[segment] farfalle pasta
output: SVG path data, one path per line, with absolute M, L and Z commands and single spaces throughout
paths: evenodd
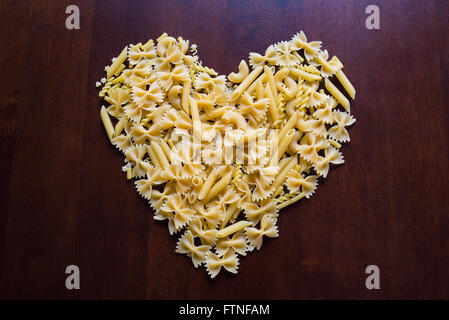
M 256 249 L 261 249 L 264 239 L 278 237 L 277 220 L 281 209 L 303 198 L 309 199 L 316 190 L 319 181 L 328 175 L 330 166 L 344 163 L 340 144 L 350 140 L 347 128 L 356 121 L 350 114 L 350 99 L 355 99 L 355 90 L 343 71 L 343 65 L 337 57 L 329 58 L 328 51 L 321 49 L 321 41 L 308 41 L 302 31 L 289 40 L 270 45 L 263 54 L 250 53 L 248 62 L 243 60 L 239 64 L 237 70 L 226 77 L 203 65 L 197 56 L 197 47 L 180 37 L 176 38 L 163 34 L 155 41 L 126 46 L 106 69 L 107 79 L 96 85 L 102 87 L 99 94 L 107 104 L 101 108 L 100 114 L 107 136 L 113 145 L 124 154 L 125 164 L 122 169 L 134 184 L 138 193 L 148 201 L 154 212 L 154 219 L 167 222 L 169 233 L 179 238 L 175 252 L 189 256 L 195 268 L 204 266 L 211 277 L 216 277 L 222 269 L 237 274 L 240 257 Z M 338 81 L 344 91 L 338 88 Z

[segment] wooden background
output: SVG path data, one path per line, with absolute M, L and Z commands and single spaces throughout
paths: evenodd
M 23 1 L 1 0 L 0 5 L 0 93 L 0 298 L 39 298 L 214 299 L 295 299 L 449 298 L 449 191 L 448 176 L 449 162 L 448 29 L 449 5 L 447 1 L 323 1 L 214 1 L 80 1 Z M 176 239 L 169 236 L 166 224 L 154 221 L 150 207 L 139 196 L 121 171 L 123 156 L 109 144 L 99 117 L 100 101 L 95 83 L 104 75 L 104 67 L 125 45 L 157 38 L 163 31 L 196 42 L 202 62 L 223 74 L 235 71 L 240 60 L 247 59 L 249 51 L 262 52 L 270 44 L 287 39 L 302 29 L 310 40 L 323 40 L 323 47 L 340 58 L 345 65 L 344 70 L 357 89 L 357 98 L 351 109 L 358 122 L 350 129 L 351 143 L 343 148 L 346 164 L 332 169 L 313 197 L 284 210 L 279 219 L 280 238 L 264 242 L 262 250 L 241 259 L 238 276 L 222 273 L 212 282 L 203 269 L 195 271 L 189 259 L 174 252 Z M 81 271 L 81 290 L 65 290 L 65 266 L 77 264 Z M 365 289 L 365 267 L 371 264 L 379 265 L 381 272 L 381 290 Z M 65 29 L 65 7 L 71 4 L 79 5 L 81 15 L 81 30 Z M 367 30 L 365 8 L 370 4 L 378 4 L 381 15 L 380 30 Z

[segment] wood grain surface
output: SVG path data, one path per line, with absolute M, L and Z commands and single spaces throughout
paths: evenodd
M 336 299 L 449 298 L 449 186 L 448 181 L 449 159 L 448 30 L 449 2 L 445 1 L 350 0 L 342 1 L 230 1 L 118 1 L 1 0 L 0 5 L 0 71 L 0 298 L 53 299 Z M 169 235 L 166 224 L 154 221 L 150 207 L 138 194 L 122 172 L 123 156 L 109 143 L 99 116 L 101 103 L 94 83 L 104 76 L 104 66 L 128 44 L 154 39 L 164 32 L 189 39 L 198 45 L 201 61 L 224 75 L 237 70 L 238 61 L 247 58 L 250 51 L 263 52 L 269 44 L 288 39 L 302 29 L 311 40 L 320 40 L 331 55 L 337 55 L 345 66 L 344 70 L 357 89 L 357 97 L 351 110 L 358 122 L 350 129 L 351 142 L 342 148 L 346 164 L 333 168 L 314 196 L 283 210 L 279 219 L 280 238 L 264 242 L 262 250 L 241 259 L 238 275 L 222 273 L 212 281 L 204 270 L 196 270 L 184 255 L 174 254 L 176 238 Z M 65 287 L 65 267 L 71 263 L 80 267 L 82 289 L 69 291 Z M 365 289 L 365 267 L 378 264 L 381 272 L 381 290 Z M 67 30 L 65 8 L 71 4 L 79 5 L 81 15 L 81 30 Z M 371 3 L 380 7 L 380 30 L 367 30 L 365 9 Z

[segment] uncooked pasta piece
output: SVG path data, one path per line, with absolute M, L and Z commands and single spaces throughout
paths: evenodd
M 348 112 L 350 112 L 350 105 L 349 101 L 335 86 L 327 77 L 325 80 L 325 84 L 326 88 L 335 98 L 345 109 Z
M 340 70 L 336 72 L 336 76 L 337 78 L 343 86 L 348 93 L 351 98 L 355 100 L 355 96 L 356 92 L 353 86 L 346 76 L 343 72 L 344 71 Z
M 235 83 L 239 83 L 243 81 L 249 74 L 249 70 L 248 66 L 245 61 L 246 60 L 242 60 L 239 65 L 238 70 L 239 68 L 239 72 L 237 73 L 232 73 L 228 75 L 228 79 L 232 82 Z
M 117 71 L 127 58 L 127 47 L 125 47 L 117 58 L 114 59 L 112 64 L 111 65 L 111 66 L 105 68 L 107 72 L 107 79 L 109 80 Z
M 236 232 L 241 230 L 250 225 L 251 225 L 251 222 L 245 221 L 241 221 L 234 223 L 234 224 L 227 227 L 218 231 L 217 233 L 217 237 L 220 238 L 225 237 Z

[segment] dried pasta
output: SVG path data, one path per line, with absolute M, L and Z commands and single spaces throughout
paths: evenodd
M 331 166 L 344 163 L 341 146 L 350 140 L 347 128 L 356 121 L 350 113 L 350 100 L 355 98 L 355 89 L 342 70 L 343 65 L 337 57 L 329 58 L 328 51 L 322 50 L 320 41 L 308 41 L 302 30 L 289 40 L 270 45 L 263 54 L 249 53 L 249 60 L 240 62 L 237 73 L 233 72 L 226 77 L 203 65 L 197 55 L 197 47 L 181 37 L 175 38 L 164 33 L 159 38 L 135 45 L 127 45 L 105 70 L 108 78 L 95 83 L 100 89 L 99 95 L 108 104 L 100 109 L 100 117 L 108 138 L 125 156 L 125 164 L 122 169 L 128 179 L 133 179 L 137 192 L 148 201 L 154 212 L 154 220 L 167 221 L 169 233 L 178 237 L 176 252 L 189 256 L 195 268 L 204 266 L 211 277 L 216 277 L 222 269 L 237 274 L 240 257 L 262 246 L 264 239 L 278 237 L 277 221 L 280 210 L 302 199 L 309 199 L 316 191 L 319 181 L 327 176 Z M 335 84 L 338 80 L 345 92 L 341 92 Z

